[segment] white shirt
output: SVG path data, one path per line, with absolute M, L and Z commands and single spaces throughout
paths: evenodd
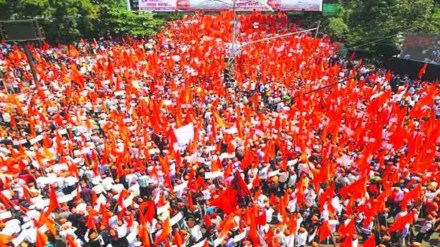
M 125 237 L 128 233 L 128 231 L 127 224 L 125 223 L 123 224 L 122 225 L 117 227 L 118 238 L 122 238 Z
M 106 177 L 106 178 L 102 180 L 102 184 L 105 190 L 108 191 L 112 189 L 114 181 L 113 180 L 111 177 Z
M 131 186 L 128 190 L 131 192 L 134 197 L 136 197 L 140 195 L 140 187 L 138 183 L 135 183 L 135 184 Z
M 195 241 L 199 241 L 203 236 L 201 232 L 201 229 L 199 225 L 195 225 L 194 227 L 190 229 L 191 236 L 192 236 Z
M 305 246 L 307 241 L 307 238 L 308 234 L 306 230 L 304 233 L 298 233 L 297 235 L 296 242 L 296 246 Z

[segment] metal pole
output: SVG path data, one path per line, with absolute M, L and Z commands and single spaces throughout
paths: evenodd
M 130 0 L 127 0 L 127 10 L 131 11 L 132 10 L 131 7 Z
M 34 67 L 34 63 L 33 58 L 26 44 L 26 43 L 23 42 L 19 44 L 21 44 L 25 52 L 30 67 L 34 82 L 34 85 L 37 85 L 38 83 L 38 78 L 35 71 Z
M 235 51 L 236 35 L 236 0 L 234 0 L 233 3 L 233 31 L 232 35 L 233 33 L 232 42 L 232 48 L 233 56 L 235 56 Z
M 241 46 L 240 48 L 242 48 L 249 45 L 260 42 L 269 41 L 269 40 L 281 38 L 297 34 L 308 32 L 318 29 L 316 28 L 312 28 L 310 29 L 304 30 L 291 33 L 284 34 L 272 37 L 262 39 L 249 42 L 242 45 Z
M 232 62 L 235 58 L 236 52 L 235 50 L 236 46 L 236 30 L 237 26 L 236 25 L 236 0 L 233 0 L 233 4 L 232 8 L 233 14 L 233 21 L 232 26 L 233 30 L 232 35 L 232 42 L 230 58 L 228 59 L 227 68 L 228 69 L 230 74 L 232 75 L 233 73 L 233 69 Z
M 319 30 L 321 21 L 318 21 L 317 27 L 316 30 L 315 37 L 316 39 L 319 33 Z

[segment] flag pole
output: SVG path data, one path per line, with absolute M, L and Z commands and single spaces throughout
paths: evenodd
M 34 85 L 38 86 L 38 78 L 35 71 L 33 58 L 28 47 L 24 42 L 20 42 L 20 43 L 24 50 L 29 64 L 30 68 L 34 83 Z
M 318 21 L 318 22 L 315 35 L 315 39 L 318 37 L 320 25 L 321 23 L 321 21 Z

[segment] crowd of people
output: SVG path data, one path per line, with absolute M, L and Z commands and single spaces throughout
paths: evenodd
M 5 51 L 0 62 L 2 89 L 0 96 L 1 117 L 0 136 L 0 246 L 121 246 L 272 246 L 301 247 L 328 244 L 346 246 L 418 246 L 439 234 L 440 170 L 439 86 L 437 82 L 398 79 L 388 71 L 371 70 L 360 61 L 353 65 L 337 55 L 338 46 L 327 38 L 315 38 L 309 33 L 292 34 L 262 42 L 253 41 L 300 31 L 299 27 L 289 23 L 285 15 L 254 13 L 238 16 L 237 50 L 232 58 L 229 51 L 234 13 L 223 12 L 217 15 L 195 14 L 167 24 L 160 33 L 149 40 L 127 38 L 119 43 L 108 40 L 82 41 L 75 45 L 31 47 L 38 82 L 34 82 L 24 53 L 16 47 Z

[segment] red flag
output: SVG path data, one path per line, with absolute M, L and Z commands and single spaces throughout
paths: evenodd
M 331 228 L 328 221 L 326 221 L 318 228 L 317 233 L 319 237 L 319 242 L 322 242 L 330 236 L 331 236 L 332 232 Z
M 184 240 L 179 230 L 176 229 L 174 232 L 174 234 L 173 243 L 178 247 L 182 247 L 184 242 Z
M 107 226 L 109 225 L 109 221 L 110 217 L 111 217 L 110 212 L 104 205 L 105 204 L 100 204 L 100 211 L 101 217 L 100 224 L 105 225 L 103 226 Z
M 375 235 L 371 235 L 368 239 L 363 242 L 363 247 L 376 247 L 376 242 Z
M 417 200 L 421 198 L 422 196 L 422 192 L 421 185 L 418 186 L 407 193 L 405 194 L 403 199 L 401 203 L 401 210 L 406 210 L 407 204 L 408 206 L 409 201 L 413 200 Z
M 146 221 L 150 222 L 150 224 L 152 223 L 153 219 L 155 216 L 155 205 L 153 201 L 146 201 L 141 204 L 139 208 L 139 212 L 142 214 Z
M 31 199 L 28 187 L 25 185 L 22 186 L 23 192 L 23 196 L 26 201 L 31 202 Z
M 59 207 L 59 204 L 57 198 L 56 192 L 54 188 L 55 187 L 51 187 L 50 189 L 49 200 L 49 204 L 47 213 L 49 214 Z
M 396 231 L 402 231 L 405 227 L 406 224 L 413 224 L 415 220 L 415 213 L 416 212 L 412 211 L 410 212 L 404 216 L 396 218 L 393 224 L 388 230 L 389 233 Z
M 266 212 L 267 211 L 263 210 L 262 214 L 258 215 L 255 219 L 255 223 L 258 225 L 264 226 L 265 224 L 266 226 L 267 220 Z
M 353 244 L 353 240 L 352 236 L 347 236 L 349 237 L 346 237 L 344 241 L 341 243 L 340 247 L 350 247 L 354 246 L 351 244 Z
M 94 206 L 96 204 L 97 200 L 97 196 L 95 191 L 92 191 L 91 205 Z
M 15 116 L 11 115 L 10 118 L 10 125 L 11 129 L 16 129 L 17 126 L 16 125 Z
M 86 225 L 88 229 L 95 229 L 96 231 L 96 226 L 94 218 L 95 214 L 93 211 L 89 211 L 88 215 L 88 219 L 87 220 Z
M 340 237 L 351 236 L 351 235 L 356 233 L 356 229 L 355 222 L 353 219 L 349 219 L 351 220 L 347 223 L 343 222 L 345 223 L 341 224 L 338 230 L 339 235 Z
M 418 78 L 421 79 L 422 79 L 422 78 L 426 71 L 427 67 L 427 65 L 429 64 L 425 63 L 420 70 L 418 74 Z
M 211 201 L 210 205 L 214 206 L 222 210 L 227 214 L 231 213 L 235 211 L 238 205 L 237 198 L 237 191 L 232 189 L 227 189 L 227 190 L 220 192 L 218 197 L 212 200 Z
M 252 194 L 247 185 L 241 176 L 241 175 L 238 170 L 235 173 L 235 177 L 236 181 L 239 191 L 239 192 L 243 192 L 248 195 L 251 196 Z
M 66 242 L 68 247 L 77 247 L 77 245 L 73 237 L 73 236 L 68 234 L 67 236 L 66 234 Z
M 188 203 L 188 208 L 190 211 L 194 210 L 194 205 L 192 195 L 192 194 L 189 190 L 188 195 L 188 200 L 187 205 Z
M 212 224 L 211 217 L 207 214 L 206 216 L 205 214 L 204 221 L 204 225 L 207 226 L 211 226 Z
M 385 81 L 386 81 L 390 82 L 392 78 L 392 75 L 390 70 L 388 70 L 385 75 Z
M 0 193 L 0 201 L 4 206 L 6 208 L 11 208 L 15 205 L 1 192 Z
M 124 203 L 123 205 L 123 201 L 130 193 L 129 191 L 124 189 L 124 191 L 123 189 L 119 195 L 118 200 L 117 198 L 117 203 L 121 208 L 125 208 Z

